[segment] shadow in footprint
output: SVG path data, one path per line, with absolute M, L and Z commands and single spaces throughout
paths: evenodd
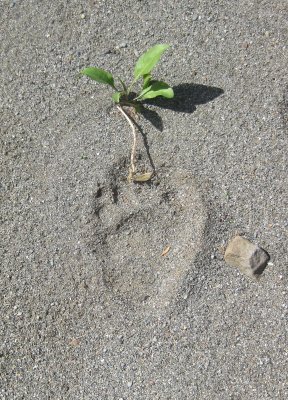
M 223 89 L 217 87 L 213 87 L 199 84 L 189 83 L 184 83 L 173 87 L 174 93 L 174 99 L 168 99 L 161 97 L 145 101 L 143 105 L 154 105 L 158 107 L 172 110 L 178 112 L 191 113 L 195 111 L 197 105 L 208 103 L 224 93 Z M 152 123 L 155 128 L 161 131 L 163 130 L 163 123 L 161 118 L 156 111 L 143 107 L 141 111 L 142 115 L 148 120 Z

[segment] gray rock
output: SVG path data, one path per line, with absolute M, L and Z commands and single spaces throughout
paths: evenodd
M 237 236 L 231 240 L 226 249 L 224 257 L 225 261 L 231 266 L 236 267 L 244 274 L 251 278 L 257 278 L 264 270 L 270 258 L 266 251 L 256 245 L 252 243 L 248 240 L 240 236 Z
M 120 44 L 116 46 L 116 49 L 119 50 L 119 49 L 128 47 L 128 43 L 126 42 L 121 42 Z

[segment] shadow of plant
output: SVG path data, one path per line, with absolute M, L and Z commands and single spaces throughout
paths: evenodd
M 199 84 L 184 83 L 173 87 L 174 93 L 174 99 L 168 99 L 160 97 L 154 99 L 143 101 L 144 105 L 154 105 L 158 107 L 172 110 L 178 112 L 191 113 L 195 111 L 197 105 L 208 103 L 224 93 L 223 89 Z M 154 127 L 160 131 L 163 131 L 163 123 L 161 118 L 158 113 L 154 110 L 149 109 L 143 106 L 141 110 L 141 114 L 152 123 Z

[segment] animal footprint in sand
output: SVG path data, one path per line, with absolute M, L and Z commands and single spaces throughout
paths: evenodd
M 206 219 L 205 210 L 191 174 L 184 170 L 178 170 L 162 176 L 160 184 L 154 187 L 146 185 L 137 186 L 115 182 L 116 177 L 110 178 L 110 184 L 99 188 L 96 197 L 95 212 L 96 216 L 95 233 L 98 240 L 93 246 L 94 252 L 105 260 L 103 266 L 103 278 L 107 287 L 132 306 L 146 308 L 149 313 L 157 313 L 162 312 L 176 295 L 199 249 Z

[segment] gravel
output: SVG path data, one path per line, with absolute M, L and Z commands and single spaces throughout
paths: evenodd
M 1 132 L 1 228 L 1 339 L 0 343 L 1 399 L 101 399 L 105 400 L 284 399 L 288 398 L 287 375 L 287 120 L 287 5 L 286 1 L 171 1 L 71 1 L 2 0 L 0 4 L 1 59 L 1 100 L 0 104 Z M 174 86 L 177 99 L 148 105 L 149 111 L 139 121 L 144 136 L 138 139 L 138 168 L 150 169 L 151 159 L 158 174 L 150 185 L 128 184 L 126 180 L 131 142 L 129 127 L 119 114 L 111 108 L 111 90 L 77 75 L 82 67 L 93 65 L 106 69 L 128 82 L 138 55 L 155 43 L 171 43 L 171 49 L 164 54 L 154 74 Z M 259 282 L 253 282 L 225 264 L 223 256 L 227 242 L 238 233 L 269 252 L 271 260 Z M 168 245 L 170 249 L 166 256 L 161 255 Z

